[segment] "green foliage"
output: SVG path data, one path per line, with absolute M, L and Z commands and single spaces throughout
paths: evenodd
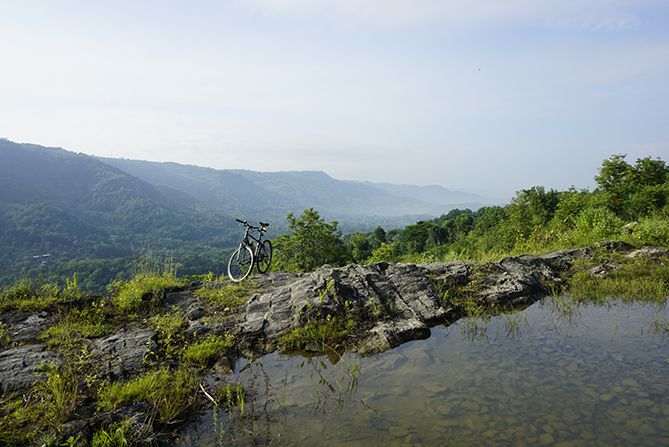
M 185 340 L 184 330 L 188 327 L 188 320 L 184 314 L 179 309 L 173 309 L 172 311 L 161 315 L 157 315 L 150 318 L 149 322 L 156 332 L 158 344 L 163 355 L 167 358 L 177 358 L 181 352 L 184 346 Z
M 194 292 L 197 296 L 209 305 L 220 308 L 235 308 L 247 302 L 251 295 L 257 291 L 258 287 L 251 280 L 239 283 L 230 283 L 223 285 L 218 284 L 215 282 L 206 283 L 203 287 Z
M 229 409 L 237 407 L 240 409 L 240 412 L 243 416 L 246 393 L 242 385 L 238 383 L 234 384 L 226 384 L 215 389 L 214 398 L 219 406 Z
M 607 206 L 615 213 L 624 219 L 629 220 L 664 209 L 669 202 L 669 168 L 664 161 L 648 157 L 637 160 L 633 166 L 625 162 L 625 155 L 618 154 L 604 160 L 595 179 L 598 184 L 598 189 L 603 193 Z
M 279 338 L 279 347 L 282 352 L 294 352 L 303 351 L 308 348 L 314 347 L 322 351 L 328 347 L 334 347 L 342 342 L 350 332 L 348 325 L 341 317 L 328 315 L 324 320 L 312 320 L 299 327 L 293 329 Z
M 654 301 L 663 304 L 669 296 L 669 259 L 665 259 L 661 262 L 650 260 L 645 258 L 629 260 L 618 257 L 613 261 L 623 266 L 608 273 L 603 277 L 593 275 L 589 271 L 592 261 L 581 265 L 577 264 L 576 271 L 570 281 L 568 293 L 576 299 L 584 301 L 600 301 L 607 298 L 614 297 L 629 301 Z
M 656 245 L 669 247 L 669 218 L 659 216 L 657 217 L 653 217 L 643 218 L 639 220 L 638 225 L 634 226 L 632 233 L 632 242 L 644 245 Z
M 160 421 L 164 423 L 172 423 L 195 403 L 198 384 L 195 372 L 185 366 L 175 370 L 163 368 L 150 372 L 126 382 L 115 382 L 107 385 L 100 393 L 97 405 L 98 410 L 109 411 L 119 408 L 122 404 L 133 404 L 141 402 L 148 402 L 155 410 Z
M 205 367 L 213 360 L 222 357 L 233 346 L 233 338 L 229 335 L 215 335 L 211 334 L 202 339 L 195 342 L 187 346 L 183 352 L 182 357 L 183 360 L 197 367 Z
M 106 428 L 101 428 L 96 432 L 95 432 L 91 441 L 91 447 L 126 447 L 133 444 L 133 422 L 129 419 L 123 419 L 123 420 Z
M 381 243 L 381 245 L 376 249 L 372 251 L 371 256 L 367 259 L 366 263 L 370 263 L 379 262 L 383 261 L 390 262 L 396 261 L 399 257 L 397 246 L 395 244 Z
M 10 343 L 11 339 L 9 335 L 7 333 L 7 326 L 2 322 L 0 322 L 0 349 L 3 349 L 7 347 Z
M 558 249 L 588 246 L 604 240 L 621 240 L 639 245 L 646 244 L 669 246 L 669 169 L 661 159 L 639 158 L 634 165 L 627 164 L 622 155 L 615 155 L 603 162 L 596 179 L 599 187 L 594 191 L 570 189 L 562 192 L 535 187 L 519 191 L 510 204 L 503 207 L 484 207 L 475 212 L 468 210 L 454 210 L 436 219 L 418 222 L 398 232 L 389 232 L 386 237 L 389 245 L 383 245 L 373 250 L 368 262 L 382 261 L 429 262 L 463 259 L 481 261 L 522 253 L 539 253 Z
M 161 298 L 162 294 L 165 289 L 180 287 L 184 285 L 183 281 L 177 278 L 173 272 L 165 272 L 161 274 L 155 273 L 140 273 L 127 282 L 116 281 L 111 284 L 109 288 L 113 295 L 113 303 L 122 311 L 128 312 L 138 310 L 146 304 L 154 304 Z
M 289 224 L 290 232 L 275 239 L 274 244 L 276 251 L 274 262 L 277 269 L 293 271 L 311 271 L 325 264 L 342 265 L 347 259 L 347 249 L 341 238 L 341 234 L 337 229 L 338 223 L 334 221 L 329 223 L 320 218 L 319 213 L 312 208 L 305 210 L 299 218 L 294 217 L 293 213 L 289 213 L 286 218 Z
M 38 311 L 46 309 L 57 303 L 79 299 L 84 296 L 78 285 L 76 273 L 71 279 L 66 277 L 66 286 L 61 289 L 57 284 L 51 283 L 45 283 L 38 286 L 31 279 L 27 278 L 21 279 L 10 286 L 0 291 L 0 311 L 12 309 L 24 311 Z
M 74 308 L 67 311 L 62 311 L 56 323 L 45 330 L 39 337 L 42 341 L 46 341 L 49 347 L 76 348 L 80 347 L 84 338 L 98 337 L 112 333 L 117 327 L 114 323 L 114 317 L 102 306 L 95 306 L 81 309 Z
M 0 425 L 0 440 L 6 441 L 11 445 L 26 445 L 40 437 L 48 437 L 60 431 L 62 424 L 68 420 L 75 410 L 81 400 L 81 395 L 79 391 L 77 374 L 74 368 L 66 366 L 58 367 L 49 365 L 45 366 L 46 376 L 38 380 L 30 391 L 23 395 L 8 395 L 2 397 L 2 405 Z

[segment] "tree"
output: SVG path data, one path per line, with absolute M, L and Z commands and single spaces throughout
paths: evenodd
M 296 218 L 293 213 L 289 213 L 286 218 L 291 231 L 275 239 L 276 254 L 275 259 L 276 268 L 293 271 L 311 271 L 325 264 L 341 265 L 347 261 L 347 251 L 341 236 L 341 232 L 337 230 L 338 221 L 327 222 L 322 219 L 316 210 L 310 208 L 303 211 L 300 217 Z
M 625 219 L 633 219 L 659 211 L 667 205 L 669 193 L 669 168 L 663 160 L 648 157 L 637 159 L 635 164 L 631 165 L 625 161 L 625 155 L 619 154 L 604 160 L 595 179 L 599 185 L 597 191 L 603 195 L 607 207 L 619 216 Z

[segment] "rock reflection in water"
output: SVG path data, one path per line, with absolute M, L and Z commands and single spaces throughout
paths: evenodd
M 547 299 L 515 314 L 461 321 L 447 328 L 434 328 L 431 339 L 412 342 L 384 354 L 363 359 L 354 354 L 308 358 L 270 355 L 241 368 L 235 378 L 256 390 L 242 415 L 237 412 L 204 415 L 180 440 L 182 446 L 253 445 L 357 446 L 378 445 L 669 445 L 669 337 L 653 330 L 657 317 L 668 318 L 667 309 L 642 304 L 578 305 L 559 299 Z

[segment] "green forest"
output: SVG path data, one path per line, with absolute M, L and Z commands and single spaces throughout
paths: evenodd
M 275 268 L 306 271 L 324 264 L 340 265 L 350 262 L 364 263 L 391 261 L 424 263 L 457 260 L 488 260 L 521 253 L 540 253 L 558 249 L 588 246 L 604 240 L 620 240 L 636 245 L 669 245 L 669 168 L 664 160 L 647 157 L 638 159 L 633 163 L 628 162 L 625 155 L 614 155 L 602 162 L 595 178 L 598 186 L 592 191 L 571 188 L 563 192 L 538 186 L 518 191 L 512 201 L 505 206 L 488 206 L 475 211 L 455 209 L 436 219 L 417 222 L 401 230 L 386 231 L 380 227 L 369 233 L 359 232 L 343 236 L 337 230 L 337 222 L 324 222 L 313 209 L 306 210 L 300 218 L 288 215 L 291 231 L 276 240 L 277 254 Z

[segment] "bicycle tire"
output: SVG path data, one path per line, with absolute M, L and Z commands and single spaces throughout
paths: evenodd
M 267 273 L 270 267 L 272 259 L 272 245 L 270 240 L 266 240 L 258 247 L 258 256 L 256 262 L 258 272 L 262 274 Z
M 254 257 L 252 249 L 246 245 L 237 249 L 230 257 L 228 263 L 228 275 L 232 282 L 241 282 L 249 275 L 253 268 L 254 262 Z

